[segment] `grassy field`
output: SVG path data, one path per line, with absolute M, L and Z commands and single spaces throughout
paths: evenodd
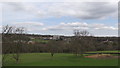
M 6 65 L 7 66 L 117 66 L 118 64 L 118 59 L 98 59 L 86 58 L 78 56 L 78 57 L 72 54 L 62 54 L 64 53 L 55 54 L 52 58 L 50 54 L 51 53 L 29 53 L 25 54 L 21 54 L 20 62 L 17 64 L 16 64 L 14 59 L 11 58 L 12 55 L 11 54 L 7 60 Z
M 120 51 L 116 51 L 118 50 L 114 51 L 99 51 L 87 52 L 88 53 L 120 53 Z

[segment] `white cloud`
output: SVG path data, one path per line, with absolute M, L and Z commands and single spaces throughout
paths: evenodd
M 46 3 L 42 2 L 37 3 L 24 2 L 26 3 L 13 2 L 15 3 L 4 3 L 4 8 L 3 8 L 6 13 L 5 19 L 5 24 L 7 20 L 7 23 L 12 24 L 8 22 L 18 21 L 23 21 L 36 20 L 37 17 L 37 21 L 40 17 L 40 21 L 43 18 L 48 18 L 52 19 L 49 17 L 65 17 L 63 16 L 71 17 L 77 19 L 84 19 L 86 20 L 91 19 L 89 20 L 93 19 L 97 20 L 98 19 L 105 19 L 109 17 L 116 17 L 117 11 L 117 3 L 113 2 L 112 3 L 108 2 L 84 2 L 80 3 L 76 2 L 50 2 Z M 57 25 L 51 26 L 50 27 L 48 23 L 47 26 L 40 22 L 17 22 L 13 24 L 15 25 L 25 27 L 27 28 L 29 32 L 33 33 L 37 32 L 37 33 L 41 31 L 41 30 L 46 31 L 48 31 L 48 34 L 50 34 L 53 32 L 49 33 L 49 31 L 54 31 L 53 34 L 56 30 L 58 32 L 63 31 L 67 32 L 68 30 L 71 31 L 74 29 L 89 30 L 93 30 L 97 31 L 101 30 L 105 31 L 104 30 L 108 31 L 110 30 L 115 31 L 119 29 L 117 27 L 109 26 L 104 24 L 100 24 L 96 23 L 97 24 L 92 24 L 84 22 L 71 22 L 65 23 L 64 21 Z M 46 20 L 48 19 L 44 19 L 44 21 Z M 55 19 L 54 20 L 57 22 Z M 6 14 L 7 13 L 9 14 Z M 10 21 L 9 20 L 10 18 Z M 104 32 L 103 33 L 104 35 Z
M 48 16 L 62 17 L 63 16 L 70 16 L 75 17 L 81 19 L 103 19 L 113 15 L 115 13 L 117 13 L 117 3 L 102 2 L 88 2 L 78 3 L 74 2 L 72 3 L 53 3 L 46 7 L 48 9 L 46 13 Z
M 108 26 L 104 24 L 92 24 L 88 26 L 91 28 L 99 30 L 97 29 L 101 30 L 105 30 L 103 29 L 108 30 L 118 30 L 118 28 L 116 28 L 118 27 Z
M 42 29 L 45 30 L 72 30 L 76 29 L 85 30 L 89 30 L 87 29 L 92 30 L 99 30 L 97 29 L 102 30 L 118 30 L 118 28 L 117 27 L 109 26 L 108 26 L 104 24 L 88 24 L 84 22 L 83 23 L 81 22 L 77 22 L 65 23 L 64 22 L 60 23 L 61 24 L 54 26 L 50 26 L 49 28 L 49 26 L 45 28 Z
M 40 30 L 42 30 L 42 28 L 44 24 L 40 22 L 16 22 L 12 23 L 12 26 L 18 27 L 22 27 L 26 28 L 28 32 L 32 33 L 36 32 Z
M 2 4 L 0 2 L 0 26 L 2 23 Z
M 16 12 L 17 11 L 22 11 L 34 14 L 39 17 L 45 18 L 52 17 L 56 17 L 69 16 L 81 19 L 102 19 L 107 18 L 114 15 L 116 12 L 117 14 L 117 4 L 115 1 L 114 3 L 108 2 L 81 2 L 83 3 L 79 2 L 72 2 L 74 3 L 68 2 L 55 2 L 51 3 L 4 3 L 8 6 L 5 6 L 11 8 L 8 10 L 12 9 Z
M 44 23 L 38 22 L 16 22 L 12 24 L 10 24 L 15 26 L 18 27 L 25 27 L 26 28 L 28 33 L 35 33 L 42 34 L 40 33 L 45 34 L 56 34 L 60 35 L 58 34 L 65 35 L 71 35 L 74 29 L 84 30 L 88 30 L 89 32 L 94 34 L 97 35 L 104 35 L 105 33 L 105 36 L 110 35 L 115 35 L 118 31 L 117 32 L 118 28 L 117 27 L 109 26 L 104 24 L 94 23 L 96 24 L 91 24 L 84 22 L 67 22 L 69 23 L 61 22 L 60 24 L 52 26 L 48 25 L 44 25 Z
M 69 23 L 65 23 L 63 22 L 59 24 L 59 25 L 47 27 L 48 28 L 43 28 L 43 30 L 67 30 L 80 29 L 88 29 L 87 25 L 88 27 L 88 24 L 86 23 L 75 22 Z
M 12 23 L 15 24 L 17 26 L 43 26 L 44 24 L 40 22 L 14 22 L 16 23 Z
M 0 0 L 0 2 L 118 2 L 120 0 Z
M 10 10 L 14 12 L 23 12 L 21 11 L 26 12 L 33 13 L 39 10 L 37 8 L 35 5 L 35 4 L 30 3 L 26 3 L 14 2 L 9 2 L 7 3 L 3 3 L 3 9 Z
M 88 25 L 89 24 L 82 22 L 84 23 L 77 22 L 65 23 L 64 22 L 59 24 L 62 26 L 66 26 L 75 27 L 79 27 L 79 26 L 83 27 L 87 27 Z

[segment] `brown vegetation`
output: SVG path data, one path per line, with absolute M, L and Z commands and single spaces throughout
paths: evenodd
M 120 56 L 115 56 L 108 54 L 96 54 L 94 55 L 86 56 L 84 57 L 90 58 L 103 59 L 107 59 L 116 58 L 120 58 Z

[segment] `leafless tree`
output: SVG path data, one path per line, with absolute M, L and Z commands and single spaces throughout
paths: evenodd
M 25 31 L 23 27 L 15 27 L 6 25 L 5 27 L 4 25 L 2 32 L 3 46 L 3 60 L 4 62 L 5 58 L 8 54 L 8 53 L 12 53 L 13 55 L 13 57 L 16 61 L 17 64 L 19 62 L 20 54 L 21 47 L 23 43 L 25 43 L 24 39 L 25 40 L 26 40 L 24 36 L 24 33 Z
M 13 57 L 16 61 L 16 63 L 18 63 L 20 58 L 20 52 L 22 48 L 22 46 L 26 41 L 26 40 L 24 36 L 24 31 L 25 31 L 23 27 L 18 27 L 20 28 L 16 28 L 14 32 L 15 35 L 13 36 L 14 40 L 13 43 L 15 43 L 13 51 Z
M 2 63 L 4 66 L 6 59 L 7 55 L 8 57 L 8 52 L 10 52 L 11 48 L 6 45 L 10 45 L 11 40 L 10 39 L 9 34 L 13 33 L 12 32 L 13 27 L 7 25 L 3 27 L 2 30 L 2 53 L 3 51 L 2 56 Z
M 51 54 L 51 56 L 54 56 L 55 53 L 58 52 L 59 47 L 58 44 L 59 44 L 57 40 L 51 40 L 47 43 L 48 45 L 47 44 L 48 50 Z
M 92 37 L 90 37 L 90 33 L 89 32 L 84 30 L 85 31 L 74 30 L 74 35 L 76 35 L 72 38 L 71 45 L 72 52 L 74 52 L 74 55 L 75 53 L 77 57 L 80 53 L 81 56 L 83 56 L 83 55 L 86 51 L 90 50 L 91 46 L 93 49 L 92 45 L 93 45 Z

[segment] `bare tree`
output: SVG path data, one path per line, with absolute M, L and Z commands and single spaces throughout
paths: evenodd
M 81 56 L 83 56 L 83 55 L 86 51 L 90 50 L 91 46 L 93 49 L 92 45 L 93 47 L 93 42 L 91 36 L 90 38 L 90 33 L 89 32 L 84 30 L 85 31 L 74 30 L 74 35 L 75 35 L 72 39 L 71 44 L 71 48 L 73 53 L 76 54 L 77 57 L 80 53 Z
M 10 45 L 11 40 L 9 34 L 13 33 L 12 32 L 13 27 L 7 25 L 3 27 L 2 30 L 2 64 L 4 65 L 6 61 L 6 59 L 8 55 L 8 53 L 9 53 L 11 49 L 8 45 Z
M 13 55 L 13 57 L 16 61 L 17 64 L 19 61 L 20 55 L 21 45 L 22 47 L 23 43 L 25 43 L 26 38 L 25 40 L 26 36 L 25 38 L 24 35 L 25 29 L 22 27 L 16 27 L 10 26 L 6 25 L 8 26 L 4 26 L 2 31 L 3 45 L 3 60 L 4 62 L 5 58 L 8 54 L 8 53 L 12 53 Z
M 47 48 L 48 46 L 48 50 L 51 54 L 51 56 L 54 56 L 55 53 L 58 52 L 58 48 L 59 48 L 58 44 L 59 44 L 57 40 L 50 40 L 48 43 Z
M 13 42 L 15 45 L 14 46 L 13 53 L 13 57 L 16 61 L 16 63 L 18 63 L 20 58 L 20 52 L 22 48 L 22 46 L 26 41 L 25 37 L 24 36 L 25 29 L 22 27 L 18 27 L 20 28 L 16 28 L 14 32 L 15 35 L 13 36 L 14 40 Z

